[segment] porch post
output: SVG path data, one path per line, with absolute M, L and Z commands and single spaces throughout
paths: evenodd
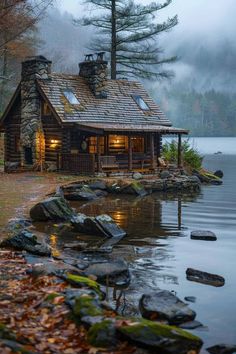
M 101 137 L 97 136 L 97 164 L 98 172 L 101 172 L 101 165 L 100 158 L 101 154 L 100 147 L 100 138 Z
M 131 137 L 132 136 L 128 135 L 128 170 L 131 171 L 132 169 L 132 142 Z
M 161 142 L 160 133 L 157 133 L 156 146 L 157 161 L 158 163 L 158 158 L 160 157 L 161 153 Z
M 182 143 L 181 134 L 178 134 L 178 163 L 177 161 L 178 165 L 177 163 L 178 168 L 182 168 Z
M 151 167 L 154 171 L 156 167 L 155 155 L 154 142 L 154 133 L 150 133 L 150 146 L 151 162 Z
M 110 154 L 109 153 L 109 134 L 107 135 L 105 135 L 104 140 L 105 140 L 104 143 L 105 156 L 106 155 Z

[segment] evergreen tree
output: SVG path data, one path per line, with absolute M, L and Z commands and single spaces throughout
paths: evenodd
M 172 0 L 167 0 L 162 4 L 153 2 L 148 5 L 139 4 L 132 0 L 86 0 L 86 3 L 92 5 L 92 9 L 96 10 L 96 15 L 82 18 L 82 24 L 86 26 L 93 26 L 99 29 L 97 34 L 93 40 L 90 49 L 97 51 L 102 51 L 110 53 L 111 63 L 111 78 L 115 80 L 117 76 L 135 76 L 150 79 L 164 77 L 170 77 L 171 71 L 160 70 L 161 65 L 175 61 L 177 57 L 165 58 L 161 57 L 162 51 L 158 44 L 158 36 L 174 27 L 178 22 L 177 15 L 160 24 L 157 21 L 157 12 L 171 4 Z M 74 21 L 77 23 L 81 21 Z

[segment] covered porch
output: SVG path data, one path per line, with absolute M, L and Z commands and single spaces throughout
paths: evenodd
M 92 174 L 104 172 L 110 173 L 115 172 L 129 172 L 136 171 L 153 173 L 163 166 L 163 162 L 161 158 L 162 144 L 162 139 L 163 135 L 170 135 L 177 136 L 178 142 L 178 155 L 177 168 L 182 168 L 182 134 L 188 134 L 187 130 L 165 126 L 144 125 L 134 126 L 123 124 L 117 124 L 105 125 L 97 123 L 98 124 L 89 124 L 89 126 L 76 124 L 72 129 L 66 131 L 66 137 L 62 143 L 62 152 L 59 156 L 58 161 L 58 169 L 61 170 Z

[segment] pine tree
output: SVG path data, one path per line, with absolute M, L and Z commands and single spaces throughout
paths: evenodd
M 162 58 L 162 51 L 158 44 L 158 36 L 163 33 L 173 28 L 178 22 L 177 15 L 160 24 L 157 21 L 157 12 L 171 4 L 172 0 L 167 0 L 162 4 L 153 2 L 148 5 L 139 4 L 132 0 L 86 0 L 86 3 L 92 6 L 92 9 L 96 10 L 96 15 L 82 18 L 82 24 L 86 26 L 93 26 L 99 29 L 97 34 L 93 39 L 90 48 L 91 50 L 109 52 L 111 61 L 111 78 L 115 80 L 117 76 L 134 76 L 142 78 L 154 79 L 164 77 L 170 77 L 171 71 L 161 70 L 162 64 L 170 63 L 176 60 L 176 57 Z

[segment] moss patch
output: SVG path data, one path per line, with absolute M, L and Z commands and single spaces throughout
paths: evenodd
M 96 347 L 110 347 L 116 344 L 117 341 L 115 337 L 116 331 L 115 327 L 113 322 L 109 320 L 105 320 L 103 321 L 95 324 L 89 329 L 88 334 L 88 340 L 90 344 Z
M 72 274 L 68 273 L 66 279 L 68 282 L 73 284 L 74 285 L 78 285 L 76 286 L 82 287 L 84 286 L 92 289 L 98 293 L 99 294 L 101 294 L 101 292 L 99 284 L 95 281 L 89 278 Z
M 103 311 L 101 308 L 99 303 L 97 299 L 96 299 L 91 295 L 85 294 L 81 296 L 76 298 L 75 300 L 75 304 L 73 308 L 74 315 L 78 316 L 81 318 L 85 316 L 99 316 L 103 315 Z

